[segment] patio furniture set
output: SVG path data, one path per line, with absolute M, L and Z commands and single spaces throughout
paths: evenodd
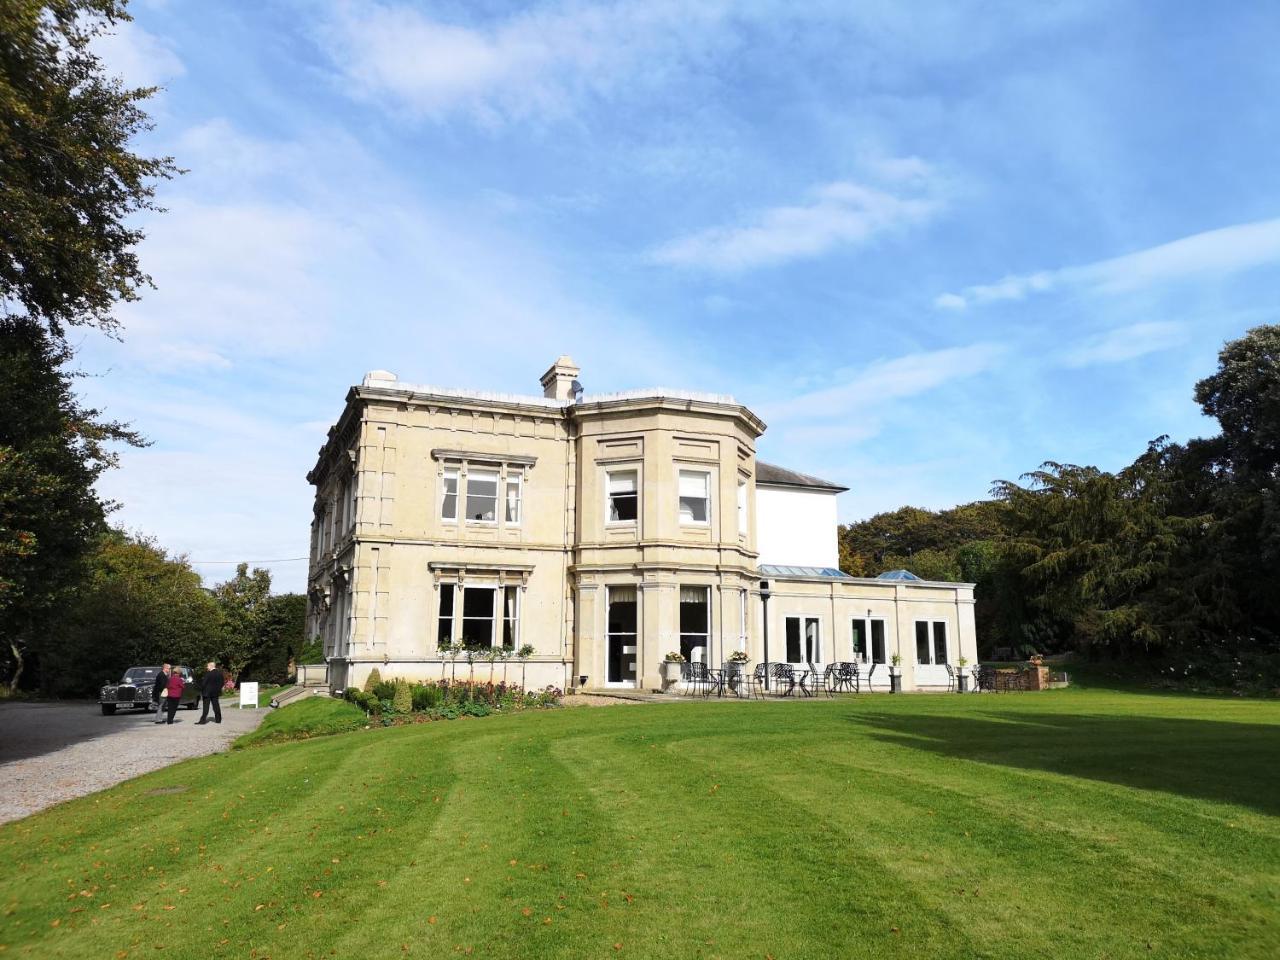
M 880 664 L 863 665 L 856 662 L 839 662 L 822 665 L 797 666 L 789 663 L 760 663 L 748 672 L 741 664 L 726 663 L 717 669 L 700 662 L 681 664 L 681 692 L 687 695 L 751 698 L 800 696 L 811 697 L 822 695 L 833 697 L 838 693 L 870 692 Z M 998 686 L 994 672 L 985 667 L 973 670 L 971 686 L 962 670 L 946 665 L 948 677 L 947 691 L 963 692 L 1012 688 Z M 897 689 L 892 683 L 889 690 Z

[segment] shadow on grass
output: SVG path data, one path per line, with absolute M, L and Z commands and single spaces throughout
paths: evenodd
M 909 716 L 874 714 L 851 718 L 884 734 L 882 739 L 941 755 L 1014 768 L 1039 770 L 1194 798 L 1246 806 L 1268 815 L 1280 815 L 1280 726 L 1173 718 L 1048 714 L 1013 717 L 1004 715 L 952 716 Z

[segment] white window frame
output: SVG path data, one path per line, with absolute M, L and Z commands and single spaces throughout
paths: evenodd
M 466 503 L 466 523 L 470 525 L 485 526 L 497 526 L 500 510 L 500 502 L 502 498 L 502 475 L 500 470 L 486 468 L 476 469 L 468 468 L 466 475 L 466 494 L 464 498 L 460 498 Z M 493 519 L 472 518 L 470 507 L 471 492 L 470 488 L 473 480 L 478 476 L 487 479 L 491 477 L 494 485 L 493 506 Z
M 740 632 L 738 646 L 738 650 L 743 652 L 747 651 L 748 637 L 749 597 L 749 591 L 745 588 L 741 588 L 739 592 Z
M 710 587 L 704 584 L 688 584 L 679 586 L 679 592 L 677 602 L 677 618 L 680 616 L 680 609 L 685 603 L 680 595 L 686 590 L 696 590 L 701 592 L 703 597 L 702 604 L 705 610 L 706 628 L 704 632 L 685 632 L 677 619 L 679 643 L 683 652 L 685 637 L 700 638 L 704 641 L 700 645 L 704 652 L 704 664 L 711 665 L 712 612 Z
M 748 481 L 740 478 L 738 482 L 737 495 L 737 506 L 738 532 L 741 537 L 746 537 L 749 533 Z
M 712 514 L 712 493 L 711 472 L 707 470 L 679 468 L 678 473 L 677 502 L 678 511 L 677 516 L 680 525 L 689 526 L 706 527 L 710 525 Z M 685 477 L 701 477 L 704 482 L 704 504 L 705 520 L 685 519 L 683 502 L 686 497 L 683 491 Z
M 500 484 L 502 491 L 502 513 L 504 526 L 520 526 L 522 522 L 524 489 L 523 475 L 519 473 L 511 473 L 505 475 Z M 509 515 L 512 502 L 510 495 L 512 485 L 515 489 L 514 510 L 515 515 L 513 520 Z
M 640 591 L 637 585 L 622 584 L 615 586 L 607 584 L 605 595 L 605 635 L 606 639 L 605 658 L 605 686 L 610 687 L 637 688 L 641 682 L 641 673 L 639 659 L 639 652 L 641 605 Z M 608 660 L 610 653 L 610 647 L 615 637 L 620 639 L 630 637 L 636 663 L 636 676 L 634 680 L 613 681 L 608 679 Z M 635 620 L 633 632 L 611 632 L 609 615 L 614 594 L 619 588 L 630 590 L 635 599 Z M 623 639 L 624 652 L 622 656 L 626 657 L 625 648 L 627 644 Z
M 890 656 L 888 652 L 888 641 L 887 618 L 882 616 L 870 616 L 866 617 L 852 617 L 850 625 L 850 652 L 852 661 L 865 666 L 888 663 Z M 884 647 L 884 659 L 880 661 L 874 659 L 873 623 L 880 623 L 882 627 L 882 640 Z M 866 647 L 864 654 L 861 658 L 854 646 L 853 626 L 856 622 L 863 624 Z
M 458 607 L 460 586 L 453 583 L 443 583 L 439 585 L 437 597 L 437 627 L 436 631 L 437 643 L 437 650 L 440 649 L 442 639 L 449 645 L 454 644 L 456 635 L 455 627 L 458 616 Z M 447 616 L 443 614 L 445 590 L 449 592 L 450 600 L 450 611 Z M 440 638 L 440 628 L 446 621 L 448 625 L 448 632 L 445 638 Z
M 462 643 L 466 644 L 466 629 L 467 621 L 483 622 L 486 618 L 482 617 L 468 617 L 465 613 L 466 594 L 470 591 L 488 591 L 492 596 L 491 614 L 488 618 L 490 626 L 490 648 L 501 643 L 500 633 L 502 616 L 497 584 L 477 584 L 467 583 L 458 586 L 462 595 L 459 604 L 459 598 L 455 596 L 455 614 L 459 627 L 456 635 Z
M 951 662 L 950 649 L 951 632 L 949 628 L 949 623 L 946 619 L 923 618 L 914 620 L 913 640 L 916 644 L 916 659 L 917 665 L 926 666 L 932 665 L 941 666 Z M 919 659 L 919 624 L 927 624 L 928 652 L 928 660 Z M 938 636 L 938 627 L 942 628 L 943 649 L 946 659 L 938 661 L 936 655 Z
M 802 658 L 807 653 L 808 641 L 806 628 L 810 622 L 816 625 L 816 635 L 815 639 L 817 658 L 811 657 L 797 661 L 788 658 L 785 662 L 793 666 L 803 666 L 807 668 L 809 664 L 820 665 L 826 663 L 822 658 L 822 617 L 803 614 L 785 616 L 784 621 L 784 632 L 783 637 L 784 653 L 789 653 L 786 648 L 789 641 L 787 636 L 788 626 L 791 621 L 798 621 L 800 625 L 799 643 Z
M 635 526 L 639 523 L 640 507 L 640 471 L 636 466 L 609 469 L 605 470 L 605 526 L 622 527 L 630 527 Z M 613 477 L 621 477 L 629 473 L 634 479 L 635 519 L 612 519 L 613 509 L 613 493 L 611 486 Z
M 455 467 L 447 467 L 441 471 L 441 481 L 438 513 L 442 522 L 453 524 L 457 523 L 462 482 L 460 469 Z M 452 515 L 445 515 L 445 505 L 449 496 L 448 484 L 451 479 L 453 483 L 453 508 Z
M 520 626 L 522 603 L 522 588 L 512 584 L 504 584 L 502 590 L 503 601 L 499 610 L 496 615 L 501 633 L 495 637 L 496 645 L 512 651 L 517 650 L 521 646 L 520 639 Z M 510 630 L 512 643 L 509 647 L 503 640 L 508 622 L 512 625 Z M 512 611 L 509 617 L 506 613 L 506 597 L 511 597 Z

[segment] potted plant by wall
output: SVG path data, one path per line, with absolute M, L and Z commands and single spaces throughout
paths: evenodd
M 676 651 L 666 653 L 662 666 L 662 675 L 664 690 L 673 686 L 680 681 L 682 665 L 686 662 L 682 654 Z
M 890 672 L 890 693 L 897 693 L 901 692 L 901 677 L 900 666 L 902 659 L 901 654 L 895 653 L 890 658 L 891 663 Z
M 968 682 L 968 675 L 965 668 L 967 667 L 969 662 L 966 657 L 960 656 L 957 661 L 957 665 L 959 669 L 957 673 L 957 692 L 962 693 L 967 692 Z

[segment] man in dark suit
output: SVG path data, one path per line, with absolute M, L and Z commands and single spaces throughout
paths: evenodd
M 223 673 L 212 661 L 207 664 L 207 668 L 201 680 L 200 691 L 204 701 L 202 715 L 197 724 L 207 723 L 211 704 L 214 715 L 214 722 L 220 724 L 221 720 L 220 698 L 225 684 L 225 678 Z
M 161 700 L 161 691 L 167 688 L 171 668 L 171 664 L 162 664 L 161 670 L 154 680 L 151 698 L 155 706 L 156 718 L 154 722 L 157 724 L 164 723 L 165 717 L 164 705 Z

